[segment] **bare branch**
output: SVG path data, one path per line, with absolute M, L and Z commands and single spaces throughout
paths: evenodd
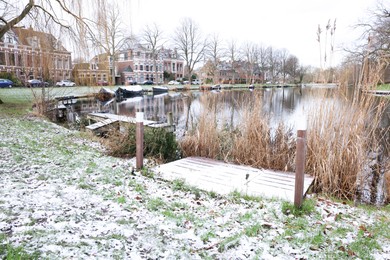
M 2 20 L 5 24 L 0 29 L 0 38 L 3 38 L 4 34 L 12 28 L 26 17 L 30 12 L 35 5 L 35 4 L 34 0 L 29 0 L 28 4 L 26 5 L 20 14 L 16 17 L 10 20 L 9 22 Z

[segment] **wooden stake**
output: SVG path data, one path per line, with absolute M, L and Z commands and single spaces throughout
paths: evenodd
M 296 165 L 295 184 L 295 188 L 294 205 L 299 208 L 302 204 L 303 200 L 304 180 L 304 175 L 306 144 L 306 130 L 298 130 L 297 133 L 296 157 Z
M 139 170 L 143 167 L 143 159 L 144 141 L 144 133 L 143 116 L 143 112 L 137 112 L 136 115 L 136 169 Z

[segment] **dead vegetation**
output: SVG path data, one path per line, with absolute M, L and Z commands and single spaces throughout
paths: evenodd
M 309 108 L 307 142 L 306 173 L 310 174 L 315 177 L 314 191 L 320 192 L 343 199 L 352 199 L 356 191 L 357 178 L 363 167 L 368 153 L 379 149 L 384 145 L 387 129 L 380 130 L 380 121 L 386 102 L 377 102 L 376 98 L 364 97 L 358 102 L 351 102 L 342 97 L 336 102 L 329 102 L 329 92 L 311 98 L 318 100 L 313 107 Z M 198 121 L 192 123 L 192 127 L 180 143 L 184 156 L 200 156 L 243 164 L 261 168 L 288 171 L 294 171 L 295 163 L 295 134 L 293 128 L 282 123 L 271 125 L 269 117 L 262 112 L 262 102 L 259 94 L 250 102 L 232 112 L 240 115 L 236 122 L 222 117 L 220 111 L 223 110 L 224 102 L 218 102 L 214 96 L 206 94 L 202 97 L 201 102 L 204 109 Z M 344 94 L 338 92 L 334 94 L 340 97 Z M 388 184 L 390 178 L 386 177 Z

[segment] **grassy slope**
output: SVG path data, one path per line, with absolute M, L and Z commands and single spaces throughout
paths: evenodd
M 61 175 L 75 170 L 70 167 L 78 167 L 83 174 L 76 179 L 71 178 L 67 181 L 83 190 L 90 190 L 92 194 L 102 196 L 135 214 L 143 210 L 163 221 L 165 226 L 175 223 L 175 230 L 162 234 L 153 232 L 153 227 L 144 227 L 137 233 L 151 232 L 157 237 L 163 239 L 172 236 L 170 232 L 179 232 L 176 236 L 194 228 L 198 236 L 205 245 L 201 248 L 190 248 L 184 239 L 175 239 L 175 243 L 183 243 L 182 251 L 204 257 L 226 257 L 243 243 L 254 243 L 259 247 L 268 243 L 270 252 L 280 256 L 284 249 L 301 251 L 315 257 L 347 259 L 354 256 L 367 259 L 374 258 L 373 254 L 379 247 L 378 240 L 383 244 L 390 244 L 389 207 L 379 210 L 372 208 L 355 208 L 335 202 L 319 200 L 308 200 L 310 207 L 298 213 L 288 204 L 270 200 L 249 198 L 233 192 L 228 198 L 215 198 L 215 194 L 206 194 L 179 181 L 168 183 L 160 183 L 159 186 L 172 189 L 173 201 L 166 197 L 156 198 L 154 190 L 150 188 L 156 179 L 140 176 L 128 182 L 128 172 L 118 169 L 118 172 L 112 170 L 113 165 L 117 165 L 115 159 L 100 155 L 99 161 L 107 161 L 108 164 L 97 167 L 92 163 L 85 170 L 74 154 L 81 152 L 78 145 L 70 137 L 75 134 L 63 133 L 52 124 L 44 121 L 39 123 L 23 118 L 31 111 L 32 99 L 28 89 L 0 89 L 0 97 L 4 103 L 0 105 L 0 118 L 3 125 L 0 129 L 0 146 L 8 149 L 19 158 L 29 158 L 35 165 L 39 165 L 39 158 L 33 158 L 37 149 L 48 157 L 47 161 L 56 160 L 55 152 L 64 150 L 64 161 L 75 162 L 61 167 Z M 18 258 L 35 258 L 26 256 L 25 250 L 31 252 L 28 243 L 22 247 L 13 247 L 12 244 L 7 244 L 8 236 L 0 231 L 0 256 L 8 254 L 9 259 Z M 44 129 L 55 137 L 49 146 L 38 147 L 34 140 L 34 133 L 42 133 Z M 3 134 L 9 135 L 14 133 L 22 139 L 33 140 L 19 145 L 11 140 L 4 140 Z M 41 173 L 36 176 L 37 180 L 48 183 L 58 177 L 48 175 L 43 178 Z M 95 174 L 105 182 L 106 188 L 101 188 L 99 183 L 89 177 Z M 90 162 L 94 162 L 100 152 L 87 149 L 86 154 L 91 153 Z M 332 221 L 327 221 L 329 210 L 336 207 L 344 214 L 332 212 Z M 368 216 L 374 216 L 375 222 L 362 224 L 361 220 Z M 114 238 L 125 245 L 120 235 L 112 234 L 110 239 Z M 124 229 L 128 228 L 128 222 L 118 222 Z M 102 170 L 107 168 L 107 176 L 99 175 Z M 31 231 L 40 224 L 31 222 Z M 137 197 L 142 197 L 142 204 L 135 201 Z M 85 245 L 81 243 L 75 245 L 76 249 Z M 38 240 L 50 235 L 43 233 Z M 200 197 L 199 204 L 192 202 Z M 203 205 L 215 205 L 210 208 Z M 188 223 L 195 227 L 186 227 Z M 185 200 L 186 196 L 194 199 Z M 353 237 L 353 242 L 347 241 Z M 0 201 L 0 208 L 4 202 Z M 127 180 L 127 185 L 122 185 Z M 327 208 L 324 212 L 321 208 Z

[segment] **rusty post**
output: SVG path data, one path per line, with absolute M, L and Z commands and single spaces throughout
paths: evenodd
M 303 200 L 304 180 L 304 169 L 305 165 L 306 147 L 306 130 L 297 130 L 297 134 L 296 155 L 296 163 L 295 182 L 295 186 L 294 205 L 299 208 L 302 204 Z
M 138 170 L 142 168 L 143 166 L 143 158 L 144 140 L 144 134 L 143 115 L 144 117 L 143 112 L 136 112 L 136 169 Z

